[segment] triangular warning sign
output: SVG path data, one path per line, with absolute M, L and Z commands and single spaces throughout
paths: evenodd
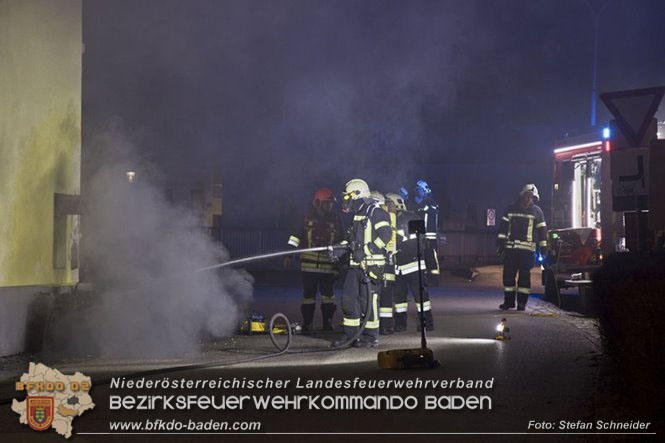
M 654 115 L 657 110 L 662 98 L 665 93 L 665 87 L 649 88 L 605 93 L 600 96 L 606 106 L 615 118 L 618 126 L 623 134 L 633 146 L 638 146 L 644 137 Z

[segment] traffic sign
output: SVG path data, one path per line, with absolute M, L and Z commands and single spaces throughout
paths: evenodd
M 649 178 L 649 148 L 635 148 L 630 150 L 612 151 L 610 159 L 611 167 L 613 211 L 617 211 L 648 210 Z
M 615 118 L 617 127 L 628 142 L 630 147 L 646 146 L 655 136 L 655 132 L 649 140 L 644 140 L 646 135 L 652 124 L 653 117 L 658 108 L 662 98 L 665 93 L 665 87 L 648 88 L 622 91 L 611 92 L 602 94 L 600 96 L 606 106 Z M 613 146 L 616 148 L 621 146 Z
M 496 213 L 495 209 L 487 209 L 487 216 L 486 225 L 489 226 L 495 226 L 496 224 Z

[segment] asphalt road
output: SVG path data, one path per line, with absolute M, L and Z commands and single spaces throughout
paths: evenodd
M 320 352 L 288 354 L 249 363 L 160 373 L 145 378 L 155 380 L 200 380 L 205 379 L 290 380 L 286 389 L 171 389 L 163 390 L 113 389 L 107 384 L 94 387 L 90 393 L 98 406 L 74 421 L 75 441 L 161 441 L 165 439 L 191 440 L 218 439 L 220 435 L 99 435 L 86 433 L 109 433 L 109 422 L 124 420 L 198 420 L 258 421 L 266 435 L 225 435 L 223 440 L 262 441 L 274 440 L 338 441 L 342 432 L 345 439 L 394 441 L 408 439 L 493 440 L 508 434 L 513 438 L 597 441 L 625 436 L 594 435 L 597 431 L 560 429 L 561 423 L 591 422 L 616 419 L 607 407 L 600 407 L 606 387 L 601 376 L 602 351 L 594 321 L 573 312 L 564 312 L 532 295 L 526 312 L 502 312 L 496 308 L 502 299 L 495 269 L 488 269 L 473 283 L 450 277 L 444 278 L 439 287 L 430 288 L 436 329 L 428 335 L 428 344 L 441 364 L 437 369 L 400 371 L 379 369 L 376 362 L 378 349 L 354 349 L 326 352 L 327 344 L 339 335 L 320 333 L 310 337 L 295 336 L 291 351 L 311 350 Z M 308 406 L 300 409 L 258 411 L 251 405 L 240 411 L 217 411 L 194 409 L 183 411 L 163 411 L 109 410 L 109 396 L 146 395 L 290 395 L 326 396 L 373 395 L 414 396 L 420 404 L 414 410 L 311 410 Z M 64 373 L 83 372 L 97 382 L 107 377 L 188 364 L 226 364 L 276 351 L 266 336 L 236 336 L 231 338 L 203 343 L 199 353 L 166 359 L 113 359 L 91 358 L 47 362 Z M 456 388 L 310 389 L 296 386 L 310 380 L 353 380 L 431 380 L 491 382 L 491 388 Z M 266 315 L 281 311 L 292 319 L 299 319 L 300 290 L 292 280 L 275 283 L 259 279 L 255 288 L 255 310 Z M 424 409 L 425 396 L 454 397 L 485 396 L 491 398 L 483 410 Z M 414 310 L 411 304 L 408 332 L 382 337 L 378 350 L 417 348 L 420 343 Z M 30 431 L 6 405 L 0 405 L 0 432 L 3 441 L 24 440 Z M 21 366 L 20 358 L 5 359 L 4 381 L 0 386 L 0 398 L 14 397 L 12 372 Z M 495 341 L 496 326 L 503 317 L 507 319 L 511 341 Z M 39 435 L 40 439 L 61 439 L 52 430 Z M 552 423 L 553 429 L 536 429 L 534 423 Z M 322 433 L 295 436 L 280 433 Z M 544 430 L 558 435 L 533 435 Z M 399 435 L 395 433 L 424 434 L 428 435 Z

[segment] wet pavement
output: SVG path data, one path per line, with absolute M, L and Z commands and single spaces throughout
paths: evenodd
M 430 289 L 436 329 L 428 334 L 428 343 L 441 367 L 429 370 L 381 370 L 377 366 L 377 349 L 352 349 L 328 352 L 328 344 L 340 334 L 318 332 L 312 336 L 295 336 L 289 354 L 238 364 L 232 363 L 277 352 L 267 336 L 238 336 L 201 343 L 199 352 L 173 358 L 150 359 L 86 358 L 43 361 L 65 373 L 82 372 L 97 382 L 106 378 L 162 368 L 195 364 L 210 365 L 205 368 L 180 370 L 174 369 L 151 375 L 146 379 L 261 379 L 270 378 L 290 381 L 290 390 L 268 390 L 196 391 L 195 394 L 330 395 L 414 395 L 422 403 L 426 396 L 488 396 L 492 406 L 483 410 L 424 410 L 372 411 L 252 410 L 223 412 L 225 420 L 253 419 L 261 421 L 261 433 L 473 433 L 475 439 L 495 439 L 495 433 L 514 433 L 516 438 L 534 437 L 523 433 L 536 432 L 533 423 L 555 423 L 557 433 L 560 421 L 585 422 L 611 418 L 612 410 L 598 404 L 607 385 L 600 376 L 603 358 L 595 321 L 576 313 L 563 311 L 541 300 L 537 293 L 542 289 L 537 286 L 525 312 L 497 310 L 501 297 L 495 268 L 487 268 L 473 283 L 449 276 Z M 183 411 L 122 411 L 109 409 L 109 395 L 137 395 L 136 390 L 112 389 L 107 383 L 91 390 L 98 407 L 74 421 L 77 441 L 98 441 L 98 436 L 84 433 L 109 432 L 109 421 L 151 418 L 169 419 L 183 417 Z M 357 377 L 363 380 L 445 380 L 455 383 L 460 379 L 491 383 L 491 388 L 405 389 L 379 389 L 355 390 L 296 388 L 297 380 L 352 380 Z M 281 282 L 274 284 L 258 279 L 255 289 L 254 309 L 266 316 L 280 311 L 298 322 L 300 293 L 296 284 Z M 381 337 L 378 351 L 420 347 L 420 334 L 416 332 L 415 308 L 411 303 L 408 332 Z M 27 367 L 27 360 L 38 356 L 4 358 L 0 399 L 14 396 L 13 382 Z M 0 431 L 5 437 L 25 438 L 25 427 L 7 405 L 0 405 Z M 218 412 L 191 409 L 184 414 L 187 418 L 204 420 L 219 416 Z M 495 340 L 497 323 L 507 318 L 511 341 Z M 592 440 L 605 437 L 584 433 L 552 436 L 558 440 Z M 104 435 L 104 442 L 120 436 Z M 456 434 L 454 438 L 469 438 Z

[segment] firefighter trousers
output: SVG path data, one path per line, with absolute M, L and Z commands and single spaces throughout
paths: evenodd
M 407 316 L 408 306 L 407 297 L 409 290 L 413 296 L 416 305 L 416 309 L 419 314 L 421 310 L 420 299 L 420 284 L 418 272 L 413 272 L 408 274 L 398 274 L 394 285 L 393 298 L 395 310 L 394 319 L 395 330 L 404 330 L 407 325 Z M 423 283 L 423 311 L 426 328 L 433 331 L 433 319 L 431 309 L 431 303 L 427 289 L 427 276 L 424 271 L 422 275 Z
M 534 253 L 528 250 L 512 249 L 505 249 L 503 275 L 504 295 L 504 301 L 507 306 L 515 306 L 515 299 L 517 294 L 517 303 L 521 305 L 526 305 L 530 291 L 530 271 L 534 264 Z
M 366 276 L 365 272 L 361 269 L 352 267 L 348 271 L 344 282 L 342 300 L 343 322 L 343 327 L 347 340 L 352 338 L 357 332 L 363 320 L 367 319 L 362 335 L 358 338 L 365 341 L 374 341 L 378 339 L 379 318 L 378 317 L 379 282 L 373 280 Z M 368 311 L 368 297 L 370 297 Z
M 324 329 L 332 328 L 332 318 L 336 308 L 335 304 L 334 285 L 336 274 L 332 273 L 310 272 L 302 271 L 303 297 L 303 301 L 301 306 L 301 310 L 303 317 L 303 327 L 307 328 L 312 326 L 316 302 L 316 298 L 317 290 L 321 295 L 321 308 Z
M 381 334 L 388 334 L 392 333 L 394 327 L 393 318 L 393 297 L 395 282 L 394 280 L 387 280 L 381 289 L 379 307 L 380 331 Z

